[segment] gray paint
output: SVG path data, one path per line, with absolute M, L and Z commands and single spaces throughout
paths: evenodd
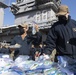
M 22 14 L 15 16 L 15 24 L 18 24 L 16 25 L 21 24 L 27 22 L 28 24 L 33 21 L 35 21 L 40 27 L 43 26 L 44 26 L 44 27 L 52 24 L 53 20 L 57 20 L 56 15 L 55 17 L 55 12 L 50 8 L 47 9 L 37 10 L 29 12 L 26 12 Z M 47 13 L 47 20 L 44 20 L 42 19 L 38 22 L 36 20 L 36 16 L 37 12 L 41 12 L 40 13 L 41 18 L 43 17 L 43 11 L 46 11 Z M 41 29 L 42 29 L 42 28 L 41 27 Z
M 45 29 L 45 28 L 48 28 L 51 27 L 52 24 L 57 21 L 57 18 L 56 17 L 55 14 L 57 11 L 58 10 L 59 2 L 57 3 L 55 2 L 55 0 L 54 0 L 52 2 L 51 1 L 47 3 L 43 4 L 42 5 L 36 6 L 36 4 L 35 4 L 35 0 L 22 0 L 22 2 L 21 3 L 18 3 L 16 4 L 20 8 L 19 11 L 16 12 L 16 13 L 13 14 L 15 15 L 15 24 L 19 25 L 18 24 L 21 24 L 27 22 L 29 24 L 30 22 L 35 21 L 39 25 L 40 29 Z M 36 20 L 36 14 L 37 12 L 40 12 L 40 16 L 42 16 L 42 12 L 46 10 L 47 13 L 47 20 L 45 20 L 43 21 L 42 19 L 39 21 Z M 18 1 L 18 0 L 17 0 Z M 60 1 L 60 0 L 59 0 Z

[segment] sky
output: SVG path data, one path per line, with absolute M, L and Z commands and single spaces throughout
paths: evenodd
M 71 18 L 76 20 L 76 14 L 75 16 L 76 11 L 75 6 L 76 8 L 76 0 L 61 0 L 61 3 L 68 6 L 69 7 L 69 11 L 71 16 Z M 10 12 L 9 8 L 3 10 L 5 11 L 4 18 L 4 26 L 9 25 L 13 25 L 15 20 L 13 19 L 15 19 L 14 15 Z M 17 0 L 10 0 L 10 3 L 15 1 Z

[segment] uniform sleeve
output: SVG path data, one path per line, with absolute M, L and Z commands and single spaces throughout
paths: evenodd
M 16 37 L 14 37 L 11 42 L 10 45 L 15 45 L 16 43 Z M 9 53 L 13 52 L 11 51 L 9 47 Z
M 35 42 L 39 45 L 40 44 L 42 40 L 42 36 L 40 32 L 37 32 L 36 35 L 36 40 L 33 41 Z
M 45 45 L 43 53 L 50 55 L 52 51 L 52 50 L 56 49 L 56 46 L 57 34 L 55 30 L 55 27 L 52 27 L 49 32 L 46 39 L 46 47 Z
M 29 39 L 31 39 L 32 43 L 32 44 L 37 45 L 39 45 L 40 44 L 42 40 L 42 36 L 40 32 L 38 32 L 34 35 L 30 35 Z
M 15 45 L 16 43 L 16 38 L 17 36 L 13 38 L 11 42 L 11 45 Z

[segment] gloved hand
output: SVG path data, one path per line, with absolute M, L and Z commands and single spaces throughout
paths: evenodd
M 54 49 L 51 54 L 50 57 L 51 61 L 54 62 L 56 53 L 56 49 Z

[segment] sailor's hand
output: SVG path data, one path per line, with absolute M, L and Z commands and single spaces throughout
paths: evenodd
M 35 59 L 36 61 L 39 57 L 41 53 L 42 52 L 36 51 L 35 54 Z
M 14 51 L 16 49 L 14 48 L 10 48 L 10 51 Z
M 37 25 L 35 25 L 35 29 L 37 33 L 39 30 L 39 26 Z
M 35 57 L 39 57 L 41 53 L 42 52 L 36 51 L 35 53 Z
M 54 57 L 51 55 L 43 54 L 44 58 L 44 60 L 51 60 L 49 61 L 54 62 Z
M 43 52 L 44 60 L 46 60 L 50 59 L 50 56 L 44 53 Z

